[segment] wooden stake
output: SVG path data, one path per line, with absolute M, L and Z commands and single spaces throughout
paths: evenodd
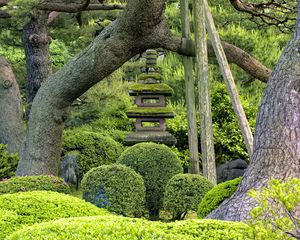
M 185 81 L 185 90 L 187 111 L 188 129 L 189 154 L 190 162 L 189 173 L 200 174 L 199 163 L 198 146 L 197 127 L 196 118 L 195 95 L 194 88 L 193 65 L 193 61 L 192 57 L 183 56 L 184 71 Z M 181 0 L 181 7 L 182 29 L 182 34 L 183 38 L 190 39 L 190 26 L 189 17 L 188 0 Z
M 208 5 L 207 0 L 202 0 L 204 8 L 205 16 L 205 21 L 206 19 L 208 33 L 214 49 L 218 62 L 221 68 L 221 70 L 227 90 L 230 96 L 236 116 L 237 116 L 239 125 L 242 132 L 243 137 L 249 156 L 251 156 L 253 149 L 253 136 L 250 127 L 243 109 L 241 103 L 237 89 L 225 54 L 217 31 Z
M 202 0 L 194 0 L 194 13 L 195 33 L 195 37 L 197 65 L 197 74 L 199 90 L 199 101 L 201 124 L 201 144 L 202 160 L 203 172 L 204 176 L 214 184 L 218 183 L 217 182 L 216 173 L 215 158 L 213 138 L 211 106 L 209 90 L 208 58 L 207 53 L 206 33 L 205 26 L 205 20 L 203 4 Z

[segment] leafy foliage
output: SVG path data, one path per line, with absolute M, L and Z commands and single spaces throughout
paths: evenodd
M 140 143 L 126 149 L 119 158 L 118 162 L 126 165 L 130 167 L 143 176 L 145 184 L 146 190 L 146 204 L 149 211 L 150 217 L 154 218 L 158 216 L 159 212 L 162 207 L 163 196 L 166 184 L 171 177 L 177 174 L 182 172 L 182 168 L 179 160 L 177 156 L 173 153 L 171 149 L 166 146 L 161 144 L 151 143 Z
M 65 131 L 63 139 L 62 148 L 62 154 L 64 155 L 69 152 L 74 151 L 79 151 L 78 161 L 77 163 L 79 167 L 80 173 L 80 177 L 94 167 L 95 167 L 116 162 L 117 158 L 121 155 L 122 151 L 122 146 L 111 138 L 102 135 L 102 134 L 95 132 L 82 131 L 81 129 L 74 129 Z
M 179 221 L 172 223 L 152 222 L 140 219 L 134 219 L 115 216 L 97 216 L 95 217 L 85 217 L 64 219 L 38 224 L 22 229 L 8 237 L 7 240 L 21 239 L 25 240 L 36 239 L 38 240 L 46 238 L 50 240 L 77 239 L 116 240 L 114 239 L 133 240 L 141 239 L 146 240 L 171 240 L 175 239 L 190 240 L 244 240 L 244 233 L 249 230 L 248 225 L 237 222 L 230 222 L 214 220 L 195 220 Z
M 7 145 L 1 144 L 0 145 L 0 180 L 5 178 L 9 178 L 15 175 L 15 173 L 19 159 L 18 155 L 16 154 L 10 154 L 7 149 Z
M 103 215 L 109 214 L 108 212 L 82 200 L 71 196 L 60 193 L 47 191 L 36 191 L 32 192 L 22 192 L 11 194 L 5 194 L 0 196 L 0 239 L 4 239 L 9 234 L 10 234 L 26 225 L 31 225 L 35 223 L 44 222 L 56 219 L 71 217 Z
M 70 193 L 70 187 L 66 184 L 62 178 L 57 177 L 50 175 L 46 176 L 23 176 L 13 177 L 7 180 L 0 181 L 0 194 L 14 193 L 19 192 L 36 191 L 40 190 L 53 191 L 63 193 Z
M 237 187 L 240 182 L 242 178 L 241 177 L 232 180 L 221 183 L 212 188 L 211 190 L 206 193 L 200 202 L 198 206 L 198 209 L 197 214 L 199 218 L 203 218 L 205 217 L 211 212 L 219 206 L 224 200 L 228 198 L 236 191 Z
M 23 229 L 9 237 L 10 240 L 17 239 L 22 239 L 26 240 L 33 239 L 37 240 L 46 238 L 50 240 L 76 239 L 103 240 L 113 240 L 117 239 L 128 240 L 136 240 L 140 239 L 147 240 L 159 239 L 164 240 L 170 240 L 178 238 L 184 240 L 189 239 L 179 234 L 166 234 L 161 230 L 157 229 L 144 220 L 124 218 L 113 216 L 106 216 L 104 217 L 91 217 L 79 218 L 61 219 L 59 220 L 37 225 Z
M 249 232 L 253 234 L 249 237 L 261 240 L 272 240 L 299 239 L 300 235 L 299 229 L 300 225 L 300 219 L 297 218 L 297 211 L 299 211 L 300 205 L 300 180 L 297 178 L 290 178 L 289 180 L 285 181 L 274 179 L 269 182 L 267 187 L 262 188 L 262 190 L 257 190 L 253 189 L 249 191 L 249 195 L 255 199 L 258 204 L 251 212 L 251 219 L 249 223 L 253 231 Z
M 126 216 L 137 217 L 142 215 L 145 201 L 145 188 L 142 176 L 137 173 L 132 169 L 120 164 L 113 164 L 111 165 L 106 165 L 91 169 L 90 171 L 85 174 L 82 183 L 83 198 L 87 201 L 92 203 L 99 207 L 108 209 L 110 211 Z
M 157 225 L 161 228 L 166 232 L 176 233 L 181 234 L 188 237 L 188 239 L 207 240 L 245 240 L 245 232 L 249 231 L 249 227 L 245 224 L 240 222 L 235 222 L 215 220 L 186 220 L 184 221 L 177 221 L 170 223 Z
M 197 211 L 198 204 L 206 193 L 208 191 L 213 188 L 213 184 L 206 179 L 202 176 L 193 174 L 177 174 L 170 179 L 167 184 L 165 189 L 163 205 L 164 205 L 164 209 L 172 213 L 173 219 L 183 219 L 188 211 Z

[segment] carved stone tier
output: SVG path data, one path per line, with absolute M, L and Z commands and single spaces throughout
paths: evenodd
M 136 107 L 127 111 L 126 113 L 129 118 L 172 118 L 174 117 L 174 113 L 170 108 L 164 107 Z
M 124 141 L 126 145 L 131 146 L 138 143 L 145 142 L 149 142 L 162 143 L 166 145 L 171 146 L 175 145 L 177 141 L 175 137 L 169 133 L 165 131 L 161 132 L 151 132 L 146 131 L 144 132 L 137 132 L 127 135 Z
M 166 84 L 161 83 L 159 84 L 142 84 L 136 83 L 138 84 L 132 84 L 129 89 L 129 92 L 130 96 L 135 96 L 144 94 L 145 95 L 159 95 L 170 96 L 174 93 L 173 89 Z

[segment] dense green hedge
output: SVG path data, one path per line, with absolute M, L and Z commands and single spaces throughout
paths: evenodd
M 164 232 L 168 232 L 176 234 L 181 234 L 189 237 L 189 239 L 206 240 L 250 240 L 244 235 L 247 235 L 250 229 L 246 224 L 239 222 L 235 222 L 216 220 L 186 220 L 184 221 L 177 221 L 172 223 L 164 224 L 160 224 L 159 226 Z
M 62 178 L 57 177 L 50 175 L 46 176 L 31 176 L 17 177 L 13 177 L 7 180 L 0 181 L 0 194 L 13 193 L 19 192 L 34 191 L 42 190 L 59 192 L 64 193 L 70 193 L 70 187 L 66 184 Z
M 209 190 L 213 188 L 213 184 L 202 176 L 193 174 L 177 174 L 170 179 L 167 184 L 164 195 L 164 202 L 163 200 L 164 209 L 172 213 L 173 219 L 180 219 L 184 218 L 187 212 L 192 210 L 196 212 L 199 203 L 203 197 Z
M 125 216 L 138 217 L 142 215 L 145 202 L 145 188 L 142 176 L 129 167 L 119 164 L 112 164 L 110 165 L 105 165 L 92 169 L 84 175 L 81 186 L 83 193 L 83 198 L 87 201 L 92 203 L 99 207 L 107 209 L 118 214 L 121 214 Z
M 4 178 L 9 178 L 15 175 L 15 173 L 19 159 L 18 155 L 16 154 L 10 154 L 7 149 L 7 145 L 1 144 L 0 145 L 0 180 Z
M 116 240 L 122 239 L 123 240 L 173 240 L 175 239 L 186 240 L 245 240 L 244 233 L 249 230 L 246 224 L 235 222 L 229 222 L 214 220 L 194 220 L 180 221 L 169 224 L 158 222 L 151 222 L 140 219 L 133 219 L 115 216 L 102 216 L 98 217 L 72 218 L 58 220 L 40 224 L 25 228 L 11 235 L 7 240 L 21 239 L 24 240 L 38 240 L 42 239 L 55 240 L 75 239 Z
M 122 145 L 118 143 L 109 137 L 105 137 L 101 134 L 96 132 L 83 131 L 80 129 L 74 129 L 65 131 L 63 139 L 62 148 L 62 154 L 64 155 L 72 151 L 80 151 L 77 162 L 79 167 L 80 173 L 80 178 L 82 178 L 84 174 L 94 167 L 97 167 L 102 165 L 109 164 L 116 162 L 116 159 L 121 155 L 122 151 Z
M 182 168 L 179 160 L 175 153 L 173 153 L 171 149 L 166 146 L 161 144 L 151 143 L 140 143 L 128 148 L 123 152 L 118 161 L 132 168 L 143 176 L 145 184 L 146 190 L 146 204 L 149 211 L 150 217 L 156 218 L 159 214 L 159 211 L 162 207 L 163 196 L 166 184 L 171 177 L 177 174 L 182 172 Z
M 10 233 L 22 227 L 22 225 L 31 225 L 35 223 L 44 222 L 61 218 L 85 216 L 104 215 L 109 214 L 106 210 L 98 208 L 97 207 L 78 198 L 60 193 L 48 191 L 34 191 L 32 192 L 22 192 L 11 194 L 5 194 L 0 196 L 0 239 L 4 239 Z
M 236 190 L 242 178 L 242 177 L 221 183 L 217 185 L 205 194 L 198 206 L 198 209 L 197 214 L 199 218 L 203 218 L 205 217 L 211 212 L 219 206 L 225 199 L 230 197 Z

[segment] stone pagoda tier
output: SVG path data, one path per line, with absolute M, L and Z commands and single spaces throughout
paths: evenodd
M 166 118 L 174 118 L 174 112 L 166 106 L 166 96 L 171 96 L 174 90 L 162 82 L 162 76 L 159 72 L 156 66 L 157 52 L 154 50 L 148 50 L 146 58 L 146 71 L 138 76 L 138 82 L 130 85 L 129 94 L 135 98 L 136 107 L 133 108 L 127 111 L 127 117 L 136 119 L 135 126 L 135 132 L 128 135 L 124 140 L 126 145 L 133 145 L 142 142 L 151 142 L 162 143 L 171 146 L 176 144 L 176 138 L 166 131 Z

